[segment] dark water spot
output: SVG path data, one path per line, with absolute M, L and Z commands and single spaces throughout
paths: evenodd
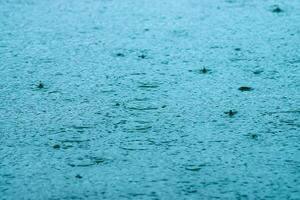
M 201 69 L 203 70 L 199 70 L 203 73 L 207 73 L 209 71 L 205 68 Z
M 143 88 L 155 88 L 160 87 L 158 85 L 148 84 L 141 84 L 143 85 L 139 85 L 138 87 Z
M 97 164 L 104 163 L 106 161 L 108 161 L 104 158 L 98 157 L 91 157 L 90 159 Z
M 70 127 L 72 128 L 81 130 L 82 129 L 89 129 L 93 127 L 89 126 L 78 126 L 74 125 Z
M 168 106 L 164 105 L 163 104 L 162 108 L 166 108 Z
M 144 31 L 146 31 L 146 32 L 151 30 L 147 28 L 145 28 Z
M 275 5 L 272 10 L 273 13 L 280 13 L 284 11 L 277 5 Z
M 236 111 L 230 110 L 227 112 L 224 113 L 227 114 L 230 116 L 233 116 L 238 112 Z
M 245 91 L 249 91 L 253 90 L 253 88 L 246 86 L 242 86 L 237 89 L 243 92 Z
M 182 189 L 187 193 L 191 193 L 189 194 L 196 193 L 197 193 L 198 190 L 191 188 L 187 188 L 189 189 Z
M 98 159 L 100 160 L 95 160 L 95 163 L 98 164 L 103 163 L 105 161 L 103 160 L 102 160 Z
M 300 63 L 300 59 L 296 59 L 292 60 L 286 61 L 292 64 L 296 64 Z
M 57 144 L 52 147 L 55 149 L 60 149 L 60 145 Z
M 250 137 L 253 139 L 257 139 L 258 137 L 258 135 L 256 134 L 250 134 Z
M 114 105 L 119 106 L 120 106 L 120 103 L 117 103 Z
M 143 54 L 138 56 L 138 57 L 142 59 L 148 58 L 147 57 L 147 56 Z
M 83 177 L 81 175 L 77 174 L 75 177 L 79 179 L 82 179 Z
M 262 73 L 264 71 L 262 70 L 257 70 L 253 71 L 254 72 L 252 73 L 257 75 Z
M 198 171 L 202 169 L 202 168 L 206 166 L 206 164 L 202 164 L 198 165 L 189 165 L 185 166 L 185 169 L 191 171 Z
M 211 70 L 204 67 L 203 69 L 193 70 L 189 70 L 189 72 L 193 72 L 199 74 L 206 74 L 210 72 Z
M 127 109 L 132 110 L 145 111 L 152 110 L 156 110 L 159 108 L 157 107 L 147 106 L 145 107 L 126 107 Z
M 50 94 L 61 94 L 61 92 L 56 90 L 48 92 Z
M 115 56 L 118 57 L 124 57 L 126 56 L 122 53 L 116 53 Z
M 230 61 L 234 62 L 245 61 L 250 60 L 246 58 L 230 58 Z
M 198 171 L 202 168 L 196 167 L 187 167 L 184 169 L 191 171 Z
M 237 51 L 241 51 L 241 48 L 236 48 L 233 50 Z
M 101 90 L 101 93 L 114 93 L 116 91 L 114 90 Z
M 131 73 L 129 74 L 135 76 L 146 75 L 146 73 L 142 73 L 136 72 L 138 73 Z
M 94 165 L 93 163 L 81 164 L 73 164 L 71 163 L 67 165 L 70 165 L 68 166 L 75 167 L 88 167 Z
M 44 84 L 40 82 L 37 87 L 40 89 L 44 88 Z

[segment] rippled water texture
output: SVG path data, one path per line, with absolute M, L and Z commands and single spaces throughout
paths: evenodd
M 0 0 L 0 200 L 25 200 L 114 199 L 158 200 L 205 199 L 300 199 L 300 0 L 294 0 L 68 0 Z

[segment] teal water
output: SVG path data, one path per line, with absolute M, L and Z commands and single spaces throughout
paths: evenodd
M 0 0 L 0 200 L 117 199 L 157 199 L 162 200 L 189 199 L 300 199 L 300 1 L 250 0 L 95 0 Z

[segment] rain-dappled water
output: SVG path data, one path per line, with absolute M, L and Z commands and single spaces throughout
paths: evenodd
M 300 6 L 300 1 L 292 0 L 120 0 L 0 0 L 0 200 L 79 199 L 165 199 L 300 199 Z

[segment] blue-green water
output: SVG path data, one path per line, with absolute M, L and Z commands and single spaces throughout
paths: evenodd
M 137 0 L 0 0 L 0 199 L 4 200 L 117 199 L 155 199 L 164 200 L 187 199 L 300 199 L 300 14 L 300 0 L 290 0 Z

